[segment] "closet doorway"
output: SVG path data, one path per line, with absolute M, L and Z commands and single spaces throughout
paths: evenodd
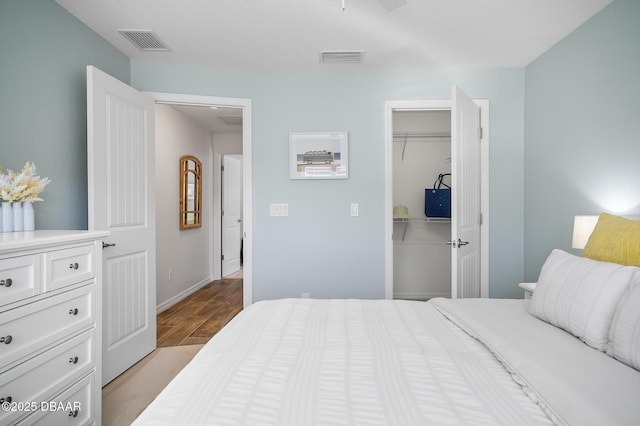
M 393 141 L 392 145 L 393 183 L 393 299 L 427 300 L 434 297 L 451 297 L 451 249 L 445 242 L 451 240 L 451 219 L 446 217 L 427 217 L 425 211 L 425 194 L 437 186 L 450 194 L 451 178 L 451 110 L 393 110 Z M 441 183 L 439 175 L 444 175 Z
M 451 100 L 389 101 L 385 104 L 386 134 L 386 202 L 385 220 L 387 233 L 385 248 L 386 271 L 385 282 L 386 297 L 424 300 L 434 297 L 488 297 L 488 169 L 489 119 L 488 100 L 473 101 L 453 86 Z M 451 188 L 451 219 L 426 217 L 424 209 L 425 189 L 431 189 L 439 175 L 453 173 L 443 179 Z

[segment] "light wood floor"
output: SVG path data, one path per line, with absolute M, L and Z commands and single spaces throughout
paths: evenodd
M 114 426 L 129 425 L 173 378 L 191 359 L 209 339 L 242 309 L 242 271 L 223 280 L 213 281 L 157 316 L 157 344 L 158 348 L 104 387 L 102 393 L 103 397 L 102 424 L 106 426 Z
M 104 387 L 102 394 L 102 426 L 129 426 L 195 355 L 204 345 L 190 345 L 188 346 L 162 347 L 155 350 Z
M 205 343 L 242 309 L 242 279 L 229 279 L 225 279 L 213 281 L 163 312 L 157 316 L 157 347 L 201 344 Z

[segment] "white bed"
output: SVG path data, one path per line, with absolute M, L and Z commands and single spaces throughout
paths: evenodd
M 544 263 L 531 300 L 459 299 L 434 299 L 428 302 L 385 300 L 327 300 L 289 299 L 258 302 L 244 310 L 214 336 L 138 418 L 134 425 L 450 425 L 558 425 L 595 426 L 640 425 L 640 222 L 602 213 L 581 257 L 554 249 Z
M 640 425 L 640 372 L 600 350 L 592 348 L 573 335 L 532 315 L 530 301 L 518 300 L 472 299 L 459 300 L 435 299 L 429 302 L 386 300 L 331 300 L 286 299 L 258 302 L 243 311 L 205 345 L 192 361 L 163 391 L 136 421 L 135 425 L 470 425 Z

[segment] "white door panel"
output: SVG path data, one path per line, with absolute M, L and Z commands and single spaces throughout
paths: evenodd
M 103 249 L 103 386 L 154 349 L 156 345 L 155 301 L 155 209 L 154 186 L 154 103 L 152 99 L 90 65 L 87 69 L 88 124 L 89 229 L 107 230 L 111 233 L 105 242 L 113 245 Z
M 481 217 L 481 184 L 480 109 L 476 103 L 455 86 L 452 89 L 452 198 L 452 298 L 475 297 L 481 297 L 480 249 L 481 245 L 480 235 Z
M 222 185 L 222 209 L 223 213 L 222 218 L 222 276 L 224 277 L 240 270 L 241 264 L 240 255 L 241 251 L 242 231 L 242 155 L 223 155 L 223 162 Z

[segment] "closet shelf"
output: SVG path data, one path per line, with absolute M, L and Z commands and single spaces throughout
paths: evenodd
M 393 219 L 393 223 L 402 223 L 404 224 L 402 236 L 401 242 L 402 241 L 404 242 L 408 225 L 409 222 L 414 222 L 448 223 L 452 222 L 450 218 L 432 218 L 427 217 L 423 218 L 419 218 L 397 219 Z
M 451 246 L 447 244 L 447 242 L 443 240 L 439 240 L 433 239 L 435 240 L 406 240 L 408 241 L 397 240 L 393 241 L 393 244 L 404 245 L 427 246 L 441 247 L 444 249 L 451 249 Z
M 434 218 L 427 217 L 423 218 L 416 218 L 402 219 L 394 218 L 393 221 L 395 223 L 418 222 L 451 222 L 451 218 Z

